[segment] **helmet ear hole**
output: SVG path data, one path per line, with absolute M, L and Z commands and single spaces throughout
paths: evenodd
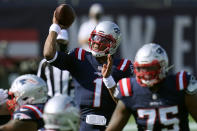
M 25 101 L 29 98 L 27 97 L 25 97 L 21 99 L 24 101 Z

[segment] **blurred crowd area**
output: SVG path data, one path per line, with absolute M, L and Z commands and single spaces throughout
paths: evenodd
M 197 0 L 55 0 L 11 0 L 1 0 L 0 3 L 0 88 L 9 88 L 11 82 L 19 75 L 29 73 L 36 74 L 40 60 L 43 58 L 42 53 L 43 47 L 52 19 L 53 12 L 58 5 L 64 3 L 70 4 L 74 9 L 76 11 L 77 17 L 72 26 L 68 30 L 70 44 L 68 49 L 71 49 L 78 46 L 77 35 L 81 24 L 88 19 L 88 15 L 89 7 L 94 3 L 99 3 L 103 5 L 105 11 L 103 20 L 113 20 L 119 25 L 123 35 L 123 39 L 119 49 L 119 56 L 133 60 L 137 49 L 143 44 L 153 42 L 161 44 L 168 52 L 170 60 L 170 64 L 174 64 L 174 71 L 178 71 L 181 69 L 186 69 L 196 75 L 197 71 L 197 39 L 196 41 L 197 23 L 196 19 L 197 17 Z
M 25 74 L 37 74 L 37 71 L 40 60 L 39 58 L 31 59 L 28 58 L 20 60 L 5 58 L 6 59 L 1 59 L 0 66 L 0 87 L 6 89 L 8 89 L 11 85 L 11 84 L 15 78 L 16 78 L 20 75 Z

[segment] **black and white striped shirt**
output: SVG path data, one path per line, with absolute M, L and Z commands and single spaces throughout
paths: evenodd
M 46 59 L 44 59 L 40 62 L 38 70 L 37 75 L 38 76 L 45 80 L 47 82 L 48 88 L 48 95 L 52 97 L 53 96 L 57 94 L 65 94 L 65 93 L 69 95 L 70 93 L 69 88 L 68 88 L 70 83 L 69 83 L 71 79 L 70 73 L 68 71 L 64 70 L 63 71 L 53 66 L 52 66 L 48 63 L 47 63 Z

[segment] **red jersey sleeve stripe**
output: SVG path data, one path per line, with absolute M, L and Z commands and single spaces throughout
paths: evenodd
M 79 49 L 78 47 L 75 51 L 75 56 L 78 60 L 78 55 Z
M 132 61 L 128 60 L 127 61 L 125 68 L 124 67 L 123 71 L 126 71 L 128 68 L 131 62 Z
M 121 67 L 124 61 L 123 59 L 122 59 L 118 67 L 116 67 L 120 70 Z
M 123 87 L 122 80 L 120 80 L 119 83 L 120 89 L 120 93 L 121 91 L 122 96 L 126 96 L 125 95 Z
M 122 59 L 118 67 L 119 70 L 125 71 L 129 66 L 131 61 L 127 59 Z
M 84 60 L 85 56 L 85 50 L 82 49 L 81 59 Z
M 25 105 L 21 107 L 23 108 L 27 108 L 33 111 L 36 117 L 36 118 L 40 119 L 38 118 L 42 118 L 42 111 L 41 111 L 36 107 L 32 105 Z
M 180 89 L 179 88 L 179 77 L 180 73 L 179 71 L 176 75 L 176 88 L 179 92 Z
M 129 96 L 133 95 L 132 94 L 131 86 L 131 82 L 130 78 L 126 78 L 128 90 Z
M 84 60 L 85 56 L 85 50 L 84 50 L 81 48 L 77 48 L 75 52 L 76 58 L 79 60 Z
M 183 75 L 183 86 L 185 90 L 187 87 L 187 81 L 186 76 L 186 72 L 184 70 Z

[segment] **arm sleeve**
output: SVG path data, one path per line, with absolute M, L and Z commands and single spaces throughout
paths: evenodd
M 60 52 L 56 52 L 56 54 L 52 60 L 51 60 L 47 62 L 51 64 L 51 65 L 56 67 L 62 70 L 66 70 L 70 71 L 74 68 L 75 64 L 74 64 L 76 60 L 75 54 L 75 50 L 73 50 L 73 51 L 67 54 L 68 53 Z
M 48 64 L 46 60 L 47 59 L 45 59 L 41 60 L 41 61 L 38 68 L 37 75 L 37 76 L 42 78 L 42 79 L 46 81 L 47 79 L 45 75 L 45 70 Z
M 35 106 L 31 105 L 25 105 L 23 106 L 18 110 L 13 113 L 13 120 L 29 121 L 35 121 L 37 123 L 38 127 L 39 128 L 43 126 L 44 125 L 43 121 L 42 116 L 43 115 L 41 110 Z

